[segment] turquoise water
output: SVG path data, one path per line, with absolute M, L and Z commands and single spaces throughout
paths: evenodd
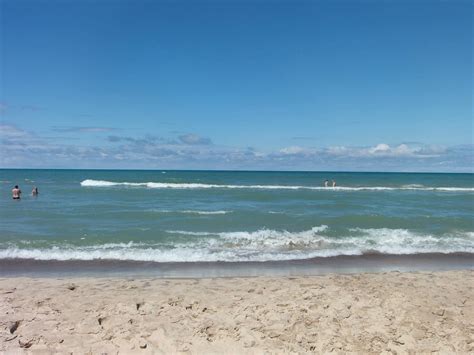
M 377 253 L 387 254 L 454 253 L 474 253 L 474 174 L 355 173 L 287 172 L 148 171 L 50 170 L 0 170 L 1 189 L 0 204 L 0 259 L 22 258 L 44 260 L 88 260 L 101 259 L 167 262 L 216 261 L 252 261 L 285 260 Z M 11 200 L 11 189 L 17 183 L 24 193 L 21 201 Z M 322 186 L 325 179 L 337 181 L 337 188 Z M 30 195 L 33 186 L 38 186 L 40 194 L 37 198 Z

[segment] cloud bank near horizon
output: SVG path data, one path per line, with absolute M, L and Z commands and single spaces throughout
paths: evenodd
M 231 147 L 214 144 L 210 138 L 193 133 L 182 134 L 173 139 L 150 135 L 139 137 L 112 135 L 105 137 L 95 145 L 82 145 L 72 140 L 67 143 L 59 143 L 49 138 L 22 129 L 12 124 L 2 123 L 0 127 L 1 148 L 0 159 L 2 168 L 128 168 L 151 169 L 238 169 L 261 170 L 342 170 L 365 171 L 411 171 L 474 172 L 474 144 L 445 147 L 414 142 L 395 144 L 380 143 L 375 145 L 362 147 L 345 146 L 311 147 L 297 145 L 289 146 L 273 151 L 264 151 L 249 147 Z M 112 131 L 103 127 L 82 129 L 75 127 L 74 131 L 83 134 Z

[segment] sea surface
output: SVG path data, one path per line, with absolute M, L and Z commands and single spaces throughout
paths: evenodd
M 474 254 L 474 174 L 382 173 L 284 172 L 80 170 L 5 170 L 0 170 L 0 261 L 21 259 L 75 261 L 82 260 L 168 262 L 251 262 L 299 260 L 354 255 L 419 255 L 433 253 L 451 254 L 455 253 Z M 23 192 L 21 201 L 11 200 L 11 189 L 17 183 Z M 336 181 L 337 187 L 324 187 L 325 179 Z M 39 188 L 39 196 L 30 196 L 33 185 Z

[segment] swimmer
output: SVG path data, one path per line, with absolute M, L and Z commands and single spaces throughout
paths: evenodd
M 12 198 L 15 200 L 19 200 L 21 195 L 21 191 L 18 186 L 19 185 L 15 185 L 15 186 L 12 190 Z
M 332 187 L 336 187 L 336 182 L 334 179 L 332 182 Z
M 324 183 L 324 186 L 327 187 L 328 187 L 329 181 L 326 179 Z
M 37 196 L 39 193 L 38 189 L 35 185 L 35 187 L 33 187 L 33 189 L 31 193 L 32 196 Z

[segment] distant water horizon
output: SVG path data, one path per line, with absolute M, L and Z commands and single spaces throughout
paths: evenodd
M 474 174 L 470 173 L 287 171 L 80 169 L 0 169 L 0 213 L 0 260 L 85 261 L 130 261 L 164 263 L 227 262 L 239 263 L 272 262 L 364 255 L 371 255 L 474 254 Z M 11 201 L 11 187 L 18 184 L 23 192 L 22 201 Z M 29 195 L 33 186 L 39 187 L 39 197 Z M 323 186 L 326 179 L 329 187 Z
M 179 169 L 155 168 L 151 169 L 147 168 L 63 168 L 59 167 L 53 168 L 49 167 L 41 168 L 37 168 L 33 167 L 29 168 L 7 167 L 2 167 L 0 171 L 19 170 L 52 171 L 132 171 L 161 172 L 161 171 L 170 172 L 247 172 L 264 173 L 266 172 L 271 173 L 343 173 L 366 174 L 364 173 L 373 174 L 463 174 L 474 175 L 474 171 L 433 171 L 389 170 L 372 171 L 370 170 L 312 170 L 298 169 L 294 170 L 280 169 L 271 169 L 267 170 L 253 169 Z

